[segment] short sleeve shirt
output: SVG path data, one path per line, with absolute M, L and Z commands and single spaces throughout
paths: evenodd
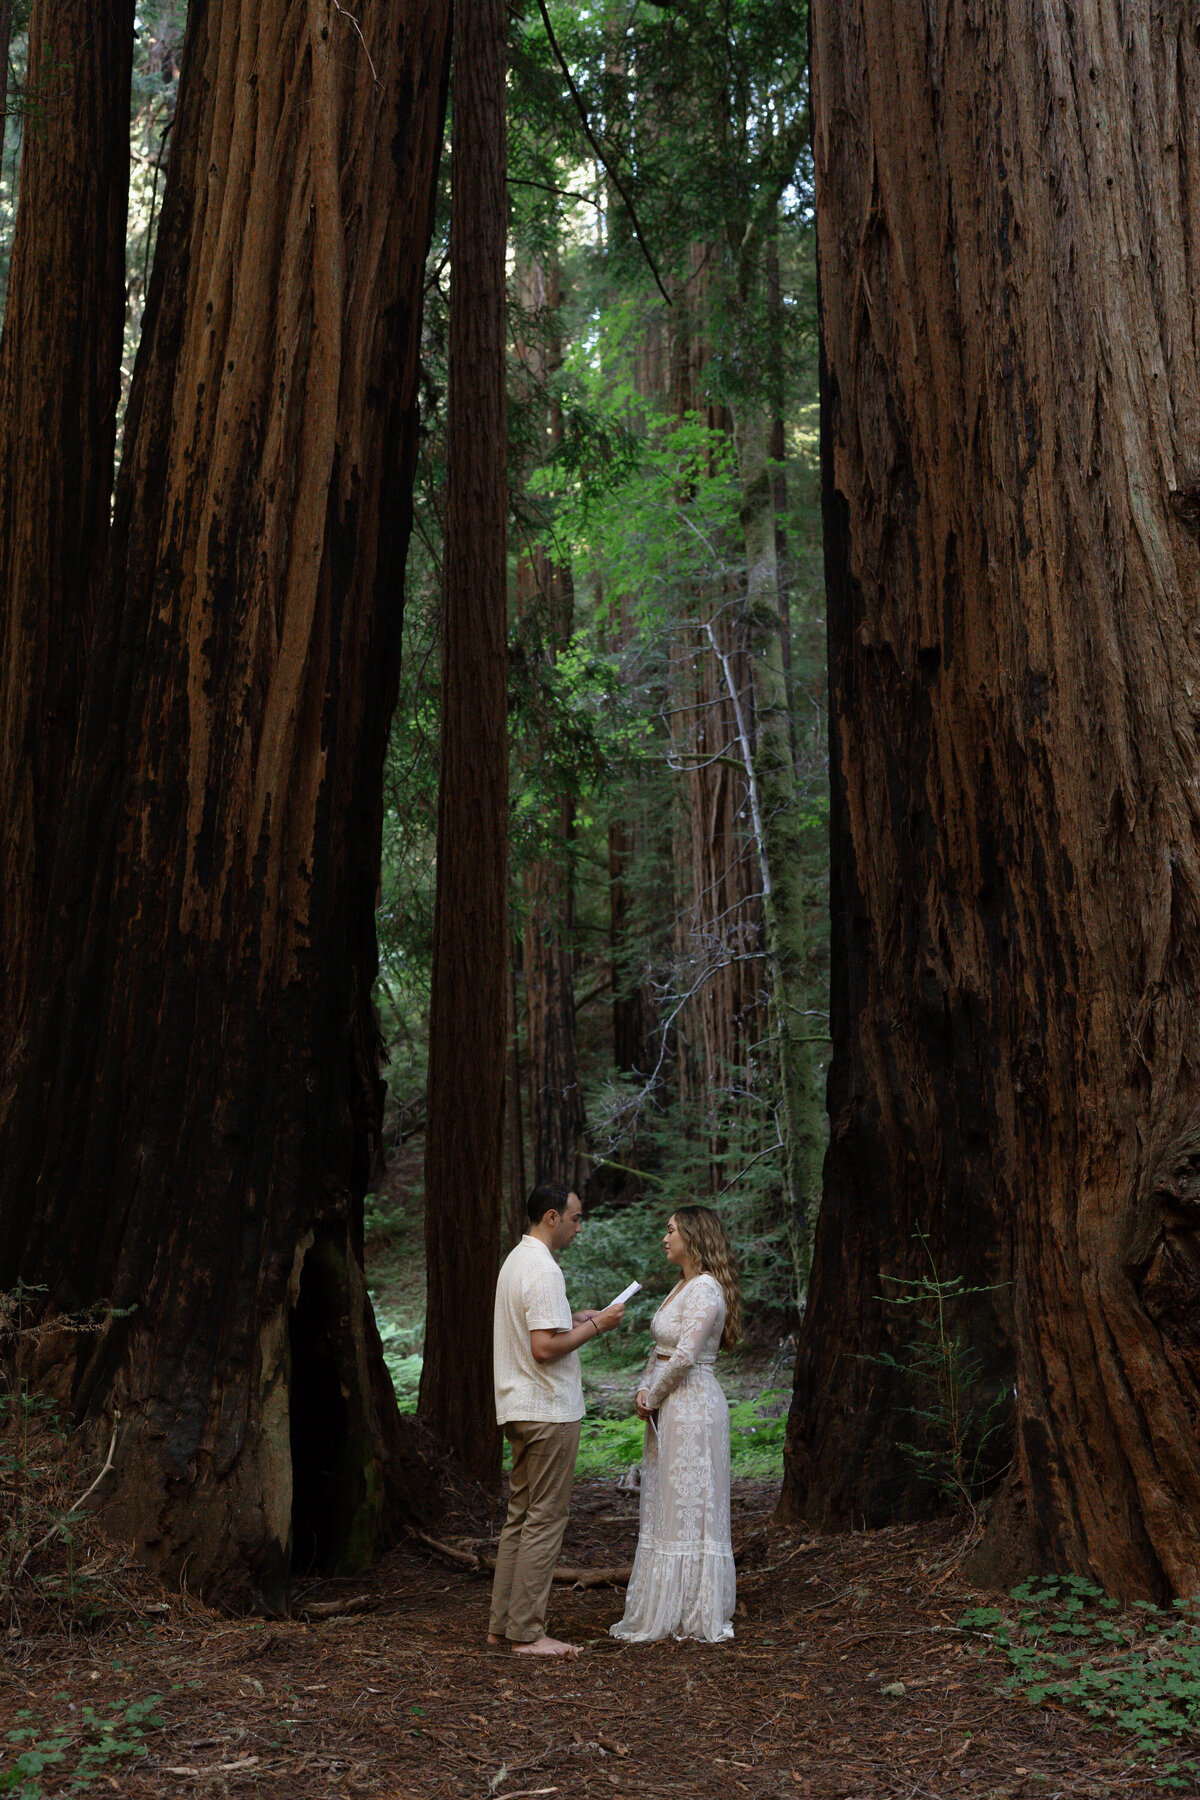
M 497 1420 L 500 1425 L 513 1421 L 569 1424 L 585 1415 L 579 1354 L 574 1351 L 546 1365 L 534 1361 L 529 1336 L 532 1330 L 570 1330 L 573 1323 L 563 1275 L 551 1251 L 538 1239 L 526 1234 L 510 1253 L 501 1268 L 497 1285 L 494 1318 L 494 1377 Z

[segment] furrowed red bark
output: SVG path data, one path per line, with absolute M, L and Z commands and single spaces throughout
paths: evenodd
M 428 1304 L 419 1414 L 470 1473 L 491 1486 L 500 1484 L 500 1451 L 492 1383 L 492 1310 L 502 1219 L 507 961 L 507 862 L 506 313 L 505 10 L 499 0 L 457 7 L 454 30 L 450 335 L 447 437 L 448 481 L 443 595 L 441 753 L 425 1171 Z
M 1157 5 L 1133 19 L 1110 1 L 983 9 L 857 0 L 813 8 L 813 91 L 825 366 L 823 443 L 833 731 L 834 1045 L 831 1149 L 789 1435 L 785 1507 L 814 1520 L 873 1523 L 919 1504 L 911 1483 L 892 1476 L 903 1396 L 872 1354 L 902 1347 L 879 1299 L 887 1274 L 918 1275 L 910 1232 L 925 1229 L 941 1274 L 999 1283 L 974 1322 L 991 1375 L 1017 1385 L 1017 1461 L 1040 1559 L 1128 1594 L 1194 1593 L 1200 1583 L 1200 1271 L 1196 964 L 1200 925 L 1200 662 L 1193 603 L 1200 577 L 1200 363 L 1194 290 L 1200 204 L 1200 48 L 1183 9 Z
M 115 1470 L 102 1492 L 108 1523 L 193 1591 L 236 1602 L 281 1605 L 289 1567 L 354 1568 L 386 1539 L 407 1480 L 406 1453 L 362 1275 L 362 1198 L 380 1117 L 376 1027 L 371 1005 L 384 748 L 396 684 L 415 431 L 421 293 L 443 116 L 449 17 L 444 0 L 372 0 L 351 18 L 329 0 L 263 0 L 218 6 L 192 0 L 155 266 L 129 408 L 107 569 L 19 1083 L 0 1141 L 0 1283 L 44 1282 L 54 1313 L 105 1301 L 122 1310 L 98 1335 L 42 1341 L 39 1374 L 105 1442 L 120 1411 Z
M 109 523 L 124 314 L 134 0 L 37 0 L 29 20 L 29 57 L 18 209 L 0 354 L 0 1110 L 11 1093 L 75 739 Z M 0 7 L 0 148 L 4 130 L 11 4 Z

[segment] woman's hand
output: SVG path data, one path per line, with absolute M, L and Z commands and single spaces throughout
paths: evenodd
M 649 1391 L 643 1388 L 638 1390 L 635 1400 L 635 1407 L 638 1417 L 644 1421 L 650 1418 L 652 1409 L 649 1404 Z

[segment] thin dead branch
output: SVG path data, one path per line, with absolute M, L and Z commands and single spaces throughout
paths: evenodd
M 66 1530 L 69 1518 L 79 1510 L 95 1491 L 112 1468 L 121 1413 L 115 1412 L 113 1430 L 105 1463 L 97 1476 L 81 1496 L 75 1501 L 62 1518 L 56 1521 L 49 1531 L 27 1548 L 16 1570 L 14 1579 L 18 1579 L 23 1575 L 32 1556 L 44 1548 Z

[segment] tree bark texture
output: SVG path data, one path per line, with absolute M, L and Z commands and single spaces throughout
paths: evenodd
M 1177 5 L 961 4 L 828 0 L 813 9 L 814 132 L 824 344 L 823 449 L 833 737 L 834 1051 L 825 1193 L 789 1433 L 784 1508 L 818 1521 L 872 1523 L 916 1505 L 913 1489 L 888 1473 L 904 1430 L 895 1385 L 871 1355 L 901 1345 L 879 1299 L 887 1274 L 915 1275 L 913 1229 L 925 1229 L 941 1275 L 1005 1282 L 978 1310 L 978 1346 L 996 1380 L 1017 1382 L 1017 1460 L 1043 1561 L 1088 1573 L 1119 1594 L 1194 1593 L 1200 1585 L 1200 1176 L 1196 967 L 1200 927 L 1200 655 L 1193 600 L 1200 582 L 1200 427 L 1195 260 L 1200 234 L 1200 51 L 1189 14 Z
M 109 525 L 124 316 L 134 0 L 37 0 L 30 17 L 28 83 L 18 211 L 0 350 L 0 1106 L 11 1092 L 74 744 Z M 0 6 L 0 82 L 6 93 L 11 4 Z
M 278 1606 L 289 1567 L 353 1568 L 379 1547 L 406 1481 L 405 1449 L 362 1275 L 362 1197 L 381 1118 L 372 1000 L 384 750 L 396 681 L 415 436 L 420 304 L 444 106 L 449 17 L 444 0 L 371 0 L 351 18 L 329 0 L 192 1 L 155 266 L 129 408 L 107 569 L 31 1017 L 36 1019 L 0 1145 L 0 1282 L 45 1282 L 58 1311 L 105 1300 L 127 1311 L 94 1338 L 64 1337 L 42 1371 L 99 1430 L 121 1411 L 115 1468 L 105 1495 L 108 1522 L 196 1592 Z
M 528 858 L 522 870 L 524 910 L 523 957 L 527 1025 L 532 1183 L 563 1182 L 581 1192 L 586 1173 L 586 1122 L 578 1071 L 572 950 L 574 799 L 568 791 L 551 796 L 541 825 L 543 853 Z M 548 386 L 563 362 L 557 318 L 563 299 L 558 270 L 535 257 L 517 264 L 515 286 L 525 321 L 517 345 L 521 384 L 533 420 L 531 466 L 536 467 L 546 450 L 552 451 L 562 442 L 562 408 Z M 574 622 L 574 585 L 570 566 L 558 563 L 536 543 L 522 551 L 516 569 L 516 604 L 535 708 L 538 703 L 541 671 L 551 672 L 561 650 L 569 644 Z M 543 742 L 545 768 L 555 766 L 550 744 Z
M 428 1308 L 420 1399 L 420 1415 L 471 1474 L 494 1487 L 500 1483 L 500 1453 L 492 1380 L 492 1307 L 502 1219 L 508 952 L 507 869 L 506 303 L 505 12 L 500 0 L 456 7 L 454 33 L 450 330 L 447 441 L 448 480 L 443 592 L 441 753 L 425 1171 Z

